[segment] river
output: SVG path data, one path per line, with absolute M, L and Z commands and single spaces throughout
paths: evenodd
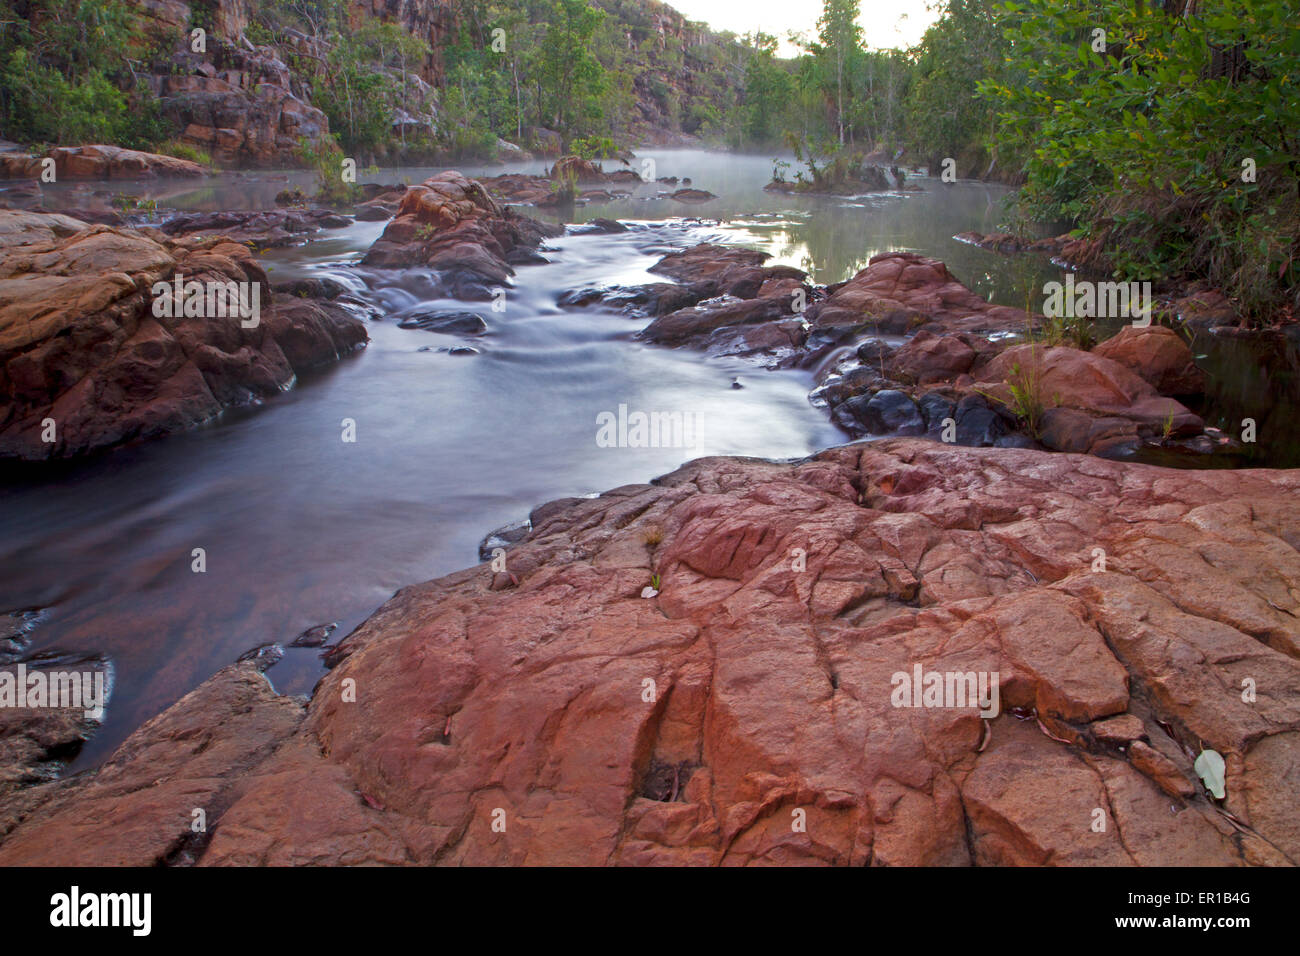
M 1002 257 L 952 240 L 958 231 L 996 231 L 1007 190 L 1002 186 L 916 179 L 923 189 L 854 199 L 794 197 L 765 193 L 772 160 L 695 151 L 649 151 L 659 176 L 684 176 L 720 197 L 704 206 L 687 206 L 655 195 L 663 187 L 641 186 L 635 199 L 580 207 L 572 218 L 611 217 L 633 226 L 626 234 L 567 235 L 544 245 L 549 264 L 520 267 L 504 309 L 425 298 L 417 271 L 378 289 L 366 289 L 353 265 L 383 229 L 383 223 L 358 223 L 301 246 L 262 255 L 273 279 L 325 274 L 351 285 L 383 314 L 370 324 L 370 346 L 260 407 L 229 412 L 211 426 L 72 462 L 6 468 L 0 491 L 0 609 L 41 608 L 31 650 L 105 655 L 113 662 L 114 690 L 103 725 L 72 764 L 73 771 L 97 764 L 142 723 L 257 644 L 288 641 L 315 624 L 338 622 L 337 641 L 398 589 L 476 563 L 482 536 L 546 501 L 648 480 L 702 454 L 798 458 L 845 439 L 807 399 L 812 373 L 763 371 L 745 362 L 645 346 L 632 337 L 647 321 L 595 310 L 562 310 L 555 303 L 563 292 L 587 285 L 656 281 L 646 271 L 665 251 L 707 240 L 745 243 L 810 272 L 820 284 L 848 278 L 878 252 L 903 248 L 942 258 L 963 283 L 994 301 L 1023 307 L 1058 270 L 1034 256 Z M 220 174 L 200 184 L 124 187 L 180 209 L 270 208 L 279 189 L 310 185 L 303 173 Z M 599 447 L 596 417 L 622 405 L 634 410 L 692 413 L 699 424 L 698 445 L 688 449 Z M 471 340 L 396 327 L 399 315 L 427 308 L 470 309 L 486 318 L 489 333 Z M 319 649 L 290 648 L 267 675 L 280 693 L 307 694 L 323 672 Z M 436 169 L 387 169 L 362 180 L 418 183 Z M 470 174 L 541 170 L 542 163 L 460 168 Z M 206 571 L 191 570 L 195 548 L 205 551 Z M 355 442 L 342 441 L 344 419 L 355 421 Z M 469 343 L 477 355 L 434 350 Z

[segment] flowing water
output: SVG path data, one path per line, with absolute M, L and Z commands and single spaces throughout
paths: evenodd
M 627 234 L 568 235 L 545 243 L 546 265 L 520 267 L 501 314 L 482 304 L 429 299 L 418 269 L 364 285 L 354 264 L 384 228 L 382 223 L 361 223 L 262 257 L 273 280 L 323 274 L 346 283 L 377 308 L 369 347 L 259 407 L 232 411 L 208 427 L 69 463 L 6 468 L 0 490 L 0 609 L 43 608 L 31 650 L 102 654 L 112 660 L 116 683 L 104 723 L 72 768 L 97 764 L 135 728 L 251 647 L 290 640 L 313 625 L 338 622 L 332 641 L 346 635 L 397 589 L 476 563 L 485 532 L 522 517 L 540 502 L 648 480 L 700 455 L 803 456 L 845 439 L 807 399 L 810 372 L 765 372 L 742 361 L 649 347 L 632 338 L 647 321 L 595 310 L 563 310 L 555 304 L 562 292 L 585 286 L 656 281 L 646 270 L 666 251 L 706 240 L 744 243 L 806 270 L 821 284 L 848 278 L 878 252 L 904 248 L 942 258 L 963 283 L 998 302 L 1023 306 L 1057 271 L 1035 256 L 1003 257 L 953 241 L 955 232 L 996 230 L 1007 191 L 1001 186 L 917 179 L 923 190 L 849 199 L 790 197 L 762 191 L 773 170 L 770 159 L 678 151 L 649 153 L 659 176 L 686 176 L 720 198 L 690 208 L 657 194 L 672 187 L 640 186 L 634 199 L 579 207 L 570 218 L 612 217 L 633 225 Z M 134 187 L 165 209 L 271 209 L 278 190 L 309 185 L 302 173 L 223 174 L 197 186 Z M 610 448 L 597 445 L 597 416 L 620 407 L 695 415 L 698 442 L 691 448 Z M 476 311 L 487 320 L 488 334 L 470 339 L 396 327 L 400 315 L 433 307 Z M 290 648 L 267 675 L 281 693 L 308 693 L 323 672 L 319 650 Z M 370 181 L 419 183 L 436 169 L 384 170 Z M 542 170 L 535 164 L 461 169 L 471 174 Z M 194 548 L 205 549 L 206 572 L 191 570 Z M 355 442 L 342 441 L 344 419 L 355 421 Z M 435 350 L 464 344 L 479 350 L 464 355 Z

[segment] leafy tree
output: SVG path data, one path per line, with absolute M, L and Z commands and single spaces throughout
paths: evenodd
M 819 60 L 825 60 L 827 69 L 833 79 L 834 113 L 839 144 L 843 146 L 846 141 L 846 93 L 850 102 L 854 92 L 850 79 L 857 59 L 861 56 L 861 30 L 856 21 L 859 15 L 859 0 L 824 0 L 823 12 L 818 21 L 818 43 L 812 47 Z
M 0 123 L 9 137 L 28 144 L 77 144 L 104 142 L 145 149 L 165 136 L 165 128 L 156 105 L 139 73 L 137 56 L 148 52 L 131 12 L 118 0 L 80 0 L 76 3 L 42 0 L 21 4 L 11 0 L 0 0 Z
M 1030 0 L 1003 5 L 1012 68 L 1025 82 L 985 81 L 981 86 L 998 103 L 998 144 L 1009 155 L 1022 156 L 1027 183 L 1020 197 L 1023 212 L 1041 218 L 1068 218 L 1078 224 L 1076 235 L 1087 240 L 1092 262 L 1125 278 L 1196 277 L 1211 280 L 1257 316 L 1300 305 L 1296 264 L 1300 226 L 1300 37 L 1295 0 L 1209 0 L 1174 12 L 1125 0 Z
M 933 169 L 943 156 L 957 159 L 959 168 L 965 170 L 987 162 L 993 126 L 993 105 L 977 91 L 981 81 L 1007 84 L 1009 46 L 1002 34 L 1003 26 L 995 10 L 996 0 L 946 0 L 940 18 L 928 29 L 916 51 L 915 75 L 905 104 L 908 146 L 924 157 Z
M 746 137 L 752 142 L 766 145 L 780 140 L 794 91 L 794 81 L 785 65 L 776 58 L 777 38 L 759 32 L 752 37 L 754 52 L 750 58 L 745 73 L 743 130 Z
M 587 128 L 599 115 L 599 100 L 607 82 L 605 69 L 590 48 L 591 40 L 606 14 L 583 0 L 551 0 L 546 32 L 532 64 L 537 76 L 539 125 L 548 125 L 564 133 L 573 133 Z

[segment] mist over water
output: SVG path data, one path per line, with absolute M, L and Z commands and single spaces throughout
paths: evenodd
M 259 407 L 228 413 L 208 427 L 68 463 L 6 469 L 0 489 L 0 609 L 47 608 L 31 649 L 104 654 L 113 660 L 116 683 L 104 723 L 72 768 L 99 763 L 135 728 L 255 645 L 290 641 L 309 626 L 338 621 L 331 643 L 345 636 L 396 590 L 478 562 L 477 545 L 486 533 L 557 497 L 589 494 L 653 478 L 703 454 L 798 458 L 846 440 L 808 400 L 811 372 L 767 372 L 744 361 L 645 346 L 632 338 L 647 321 L 598 310 L 561 310 L 555 300 L 571 288 L 659 280 L 645 271 L 666 251 L 705 240 L 744 243 L 830 283 L 848 278 L 878 252 L 905 248 L 942 258 L 963 283 L 1001 303 L 1020 306 L 1058 271 L 1036 257 L 1000 257 L 951 240 L 958 231 L 997 229 L 1004 187 L 919 180 L 924 190 L 851 199 L 791 197 L 761 191 L 772 174 L 772 159 L 680 151 L 648 153 L 659 176 L 684 176 L 720 197 L 700 207 L 654 197 L 664 186 L 641 185 L 636 199 L 580 206 L 570 218 L 614 217 L 633 225 L 627 234 L 566 236 L 546 242 L 547 265 L 519 267 L 502 314 L 485 304 L 425 298 L 422 271 L 390 272 L 368 290 L 353 265 L 382 231 L 384 223 L 358 223 L 300 246 L 262 255 L 273 281 L 323 274 L 347 283 L 378 310 L 365 351 L 300 381 L 295 389 Z M 622 405 L 632 410 L 694 413 L 701 437 L 695 449 L 598 447 L 597 417 Z M 194 209 L 272 208 L 276 191 L 308 183 L 303 173 L 234 174 L 163 196 L 159 205 Z M 485 318 L 488 334 L 464 338 L 396 327 L 401 315 L 433 309 L 473 311 Z M 266 675 L 283 693 L 306 694 L 324 672 L 317 649 L 290 649 Z M 399 169 L 362 179 L 419 182 L 436 169 Z M 473 174 L 542 170 L 539 163 L 463 170 Z M 207 573 L 191 572 L 193 548 L 205 549 Z M 419 350 L 471 344 L 478 355 Z M 340 440 L 346 418 L 356 421 L 356 443 Z

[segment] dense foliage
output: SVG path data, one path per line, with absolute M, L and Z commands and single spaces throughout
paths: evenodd
M 1169 275 L 1206 278 L 1257 314 L 1297 305 L 1297 234 L 1300 229 L 1300 5 L 1294 0 L 1214 0 L 1177 6 L 1178 12 L 1129 0 L 1024 0 L 1001 7 L 1015 83 L 989 78 L 981 85 L 997 106 L 997 142 L 1006 155 L 1022 157 L 1027 181 L 1021 195 L 1021 212 L 1036 218 L 1066 218 L 1078 224 L 1078 235 L 1089 240 L 1093 263 L 1135 280 Z
M 168 131 L 139 76 L 140 61 L 150 59 L 151 51 L 172 38 L 141 31 L 125 5 L 117 0 L 0 0 L 0 128 L 7 137 L 21 142 L 46 144 L 108 142 L 130 147 L 150 145 L 164 139 Z

